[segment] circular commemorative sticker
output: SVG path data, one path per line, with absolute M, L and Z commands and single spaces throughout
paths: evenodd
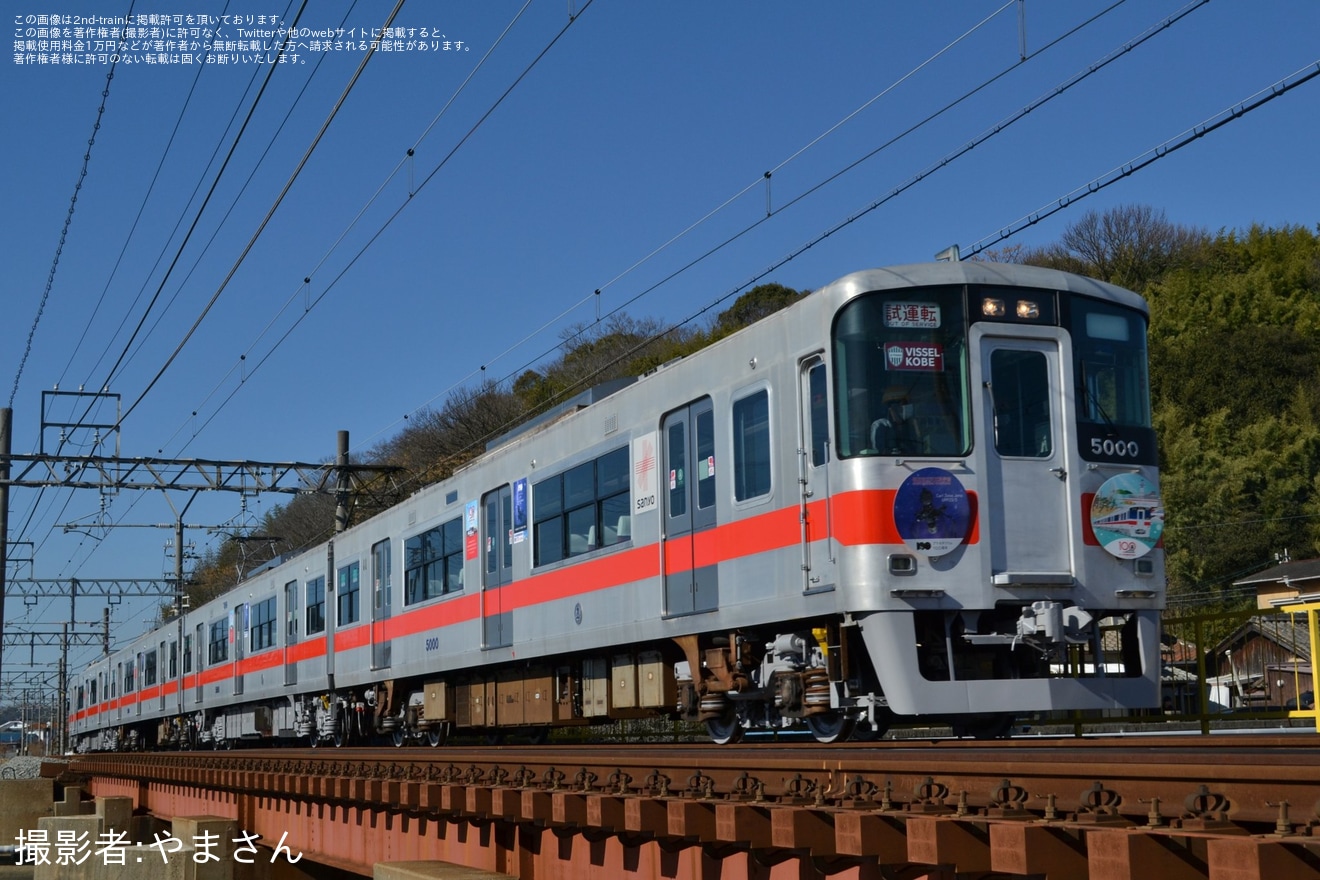
M 1146 555 L 1158 542 L 1162 533 L 1164 514 L 1161 498 L 1156 487 L 1139 474 L 1123 473 L 1112 477 L 1104 482 L 1093 498 L 1090 511 L 1090 523 L 1096 538 L 1106 551 L 1120 559 L 1132 559 Z
M 919 554 L 930 557 L 942 556 L 956 549 L 967 538 L 970 522 L 970 504 L 966 491 L 954 474 L 941 468 L 929 467 L 916 471 L 907 477 L 896 492 L 893 511 L 895 523 L 899 534 L 908 548 Z

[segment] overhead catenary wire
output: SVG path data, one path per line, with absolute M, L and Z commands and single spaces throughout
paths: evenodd
M 449 393 L 484 372 L 490 364 L 496 363 L 508 354 L 524 345 L 591 299 L 597 297 L 603 289 L 614 283 L 658 254 L 759 184 L 762 178 L 758 177 L 755 181 L 679 233 L 652 251 L 589 295 L 566 307 L 557 314 L 491 358 L 483 359 L 481 366 L 472 370 L 412 411 L 415 412 L 437 399 Z M 940 49 L 840 120 L 773 167 L 772 172 L 780 170 L 820 141 L 827 135 L 837 130 L 856 115 L 971 35 L 1012 4 L 1006 4 Z M 801 194 L 771 213 L 776 214 L 788 208 L 835 179 L 933 120 L 999 79 L 1019 65 L 1019 61 L 977 86 L 888 141 L 811 188 L 805 193 Z M 767 220 L 768 216 L 760 219 L 733 237 L 722 242 L 687 265 L 678 273 L 673 273 L 626 302 L 610 311 L 609 316 L 617 313 L 687 269 L 721 249 Z M 1048 43 L 1040 49 L 1028 55 L 1028 59 L 1042 54 L 1096 21 L 1122 4 L 1126 0 L 1117 0 L 1107 7 Z M 514 372 L 520 372 L 528 366 L 542 359 L 560 346 L 558 344 L 538 354 Z M 374 438 L 403 420 L 401 419 L 379 429 L 367 439 Z M 323 293 L 305 309 L 304 315 L 322 299 Z M 426 179 L 430 180 L 443 165 L 444 161 L 433 169 Z M 274 351 L 274 347 L 257 363 L 258 367 Z M 246 363 L 250 375 L 256 368 L 252 363 Z M 232 392 L 221 405 L 221 409 L 233 396 Z M 275 348 L 288 337 L 288 332 L 276 344 Z M 208 418 L 207 423 L 218 413 L 219 409 Z M 238 366 L 234 366 L 227 375 L 231 375 Z M 245 359 L 251 352 L 250 348 L 244 355 Z M 1197 6 L 1209 0 L 1199 0 Z M 353 258 L 360 256 L 364 248 Z M 393 221 L 394 215 L 385 224 Z M 587 9 L 588 3 L 579 13 Z
M 590 1 L 583 6 L 564 28 L 561 29 L 545 48 L 544 47 L 534 60 L 526 67 L 513 84 L 509 86 L 496 102 L 491 106 L 477 123 L 469 129 L 460 142 L 448 153 L 437 167 L 428 175 L 427 179 L 422 182 L 422 186 L 434 176 L 439 170 L 454 154 L 462 145 L 466 141 L 500 104 L 504 101 L 517 85 L 559 40 L 578 17 L 591 5 Z M 268 222 L 278 204 L 280 199 L 286 194 L 293 181 L 310 155 L 312 150 L 329 125 L 335 113 L 343 103 L 357 78 L 361 74 L 362 70 L 365 65 L 370 53 L 368 53 L 368 57 L 365 57 L 353 77 L 345 88 L 339 100 L 336 104 L 330 115 L 325 121 L 321 130 L 308 148 L 303 158 L 298 167 L 294 172 L 285 188 L 277 198 L 275 203 L 267 214 L 265 219 L 262 225 Z M 259 227 L 257 231 L 249 242 L 248 247 L 235 263 L 229 274 L 225 280 L 225 284 L 231 278 L 238 265 L 251 247 L 252 244 L 260 233 L 261 229 Z M 186 335 L 184 339 L 175 350 L 174 354 L 170 358 L 157 374 L 152 383 L 153 384 L 158 380 L 173 359 L 178 353 L 187 341 Z M 133 408 L 144 398 L 152 386 L 148 385 L 147 389 L 143 391 L 130 407 L 124 411 L 119 420 L 122 424 L 123 419 L 127 417 Z M 398 4 L 384 25 L 387 28 L 402 5 L 402 0 Z M 341 278 L 354 263 L 350 262 L 331 283 L 331 286 Z M 197 319 L 189 333 L 195 331 L 197 327 L 205 316 L 206 312 L 204 310 L 202 315 Z M 223 289 L 224 285 L 223 282 L 220 288 L 213 297 L 207 308 L 209 311 L 210 305 L 214 304 L 215 300 Z M 354 261 L 369 247 L 371 242 L 370 241 L 353 257 Z M 394 214 L 390 219 L 394 219 L 402 209 L 409 202 L 405 201 Z M 373 242 L 384 230 L 383 226 L 372 238 Z M 434 119 L 431 124 L 423 134 L 423 136 L 434 127 L 435 121 Z M 293 328 L 290 328 L 281 339 L 281 341 L 286 338 Z M 266 359 L 262 357 L 262 361 L 252 366 L 254 370 Z M 511 28 L 513 24 L 522 13 L 521 10 L 514 20 L 509 26 Z M 305 317 L 306 311 L 304 315 L 299 317 L 298 322 L 295 322 L 294 327 Z M 330 290 L 328 289 L 318 297 L 318 301 Z M 522 8 L 525 12 L 526 5 Z M 266 357 L 271 353 L 268 351 Z M 508 29 L 507 27 L 505 33 L 507 34 Z M 388 226 L 388 222 L 384 225 Z M 215 416 L 213 412 L 212 418 Z M 419 185 L 418 189 L 422 188 Z M 453 99 L 451 98 L 450 104 Z
M 202 409 L 221 389 L 225 381 L 243 366 L 248 356 L 253 354 L 257 344 L 272 330 L 279 319 L 304 292 L 305 288 L 370 208 L 385 191 L 389 183 L 411 162 L 422 143 L 521 18 L 533 0 L 527 0 L 524 4 L 441 108 L 362 207 L 309 271 L 303 283 L 296 288 L 281 307 L 249 344 L 240 357 L 193 410 L 194 414 Z M 175 439 L 187 424 L 185 420 L 163 445 Z M 240 384 L 247 381 L 248 375 L 240 376 Z M 409 198 L 417 193 L 410 187 Z
M 197 211 L 187 234 L 179 246 L 166 274 L 129 340 L 125 344 L 116 363 L 110 371 L 102 387 L 108 387 L 118 369 L 129 353 L 133 340 L 141 329 L 156 300 L 163 290 L 170 273 L 179 260 L 188 241 L 199 222 L 203 213 L 236 149 L 261 97 L 260 91 L 255 99 L 243 124 L 231 145 L 225 160 L 215 177 L 204 201 Z M 32 513 L 19 531 L 20 536 L 26 534 L 32 522 L 41 497 L 39 494 L 37 504 L 34 504 Z M 277 67 L 277 65 L 271 65 L 262 88 L 263 93 Z M 96 405 L 94 401 L 88 404 L 79 420 L 85 419 Z M 118 430 L 120 424 L 127 413 L 121 413 L 111 431 Z M 296 24 L 307 5 L 307 0 L 304 1 L 294 22 Z M 283 52 L 290 35 L 286 35 L 280 51 Z
M 546 55 L 590 6 L 594 0 L 588 0 L 557 33 L 451 149 L 417 186 L 412 195 L 399 204 L 393 211 L 340 269 L 323 290 L 310 302 L 304 310 L 256 363 L 248 364 L 249 376 L 256 372 L 314 309 L 344 277 L 373 244 L 392 224 L 412 201 L 412 197 L 434 179 L 437 174 Z M 224 408 L 242 386 L 241 382 L 230 393 L 203 424 L 203 429 Z
M 106 82 L 101 94 L 102 100 L 98 108 L 92 130 L 74 188 L 44 289 L 38 305 L 37 312 L 26 338 L 24 350 L 17 368 L 7 406 L 12 409 L 26 364 L 31 352 L 37 329 L 42 318 L 53 287 L 58 266 L 72 221 L 79 192 L 88 173 L 92 152 L 105 110 L 118 61 L 116 52 L 116 60 L 112 62 L 106 76 Z M 136 0 L 130 0 L 127 15 L 131 16 Z
M 662 330 L 642 340 L 603 366 L 602 370 L 614 366 L 677 329 L 691 322 L 798 256 L 847 224 L 859 218 L 865 212 L 859 212 L 842 221 L 772 264 L 737 287 L 731 289 L 681 320 L 668 325 Z M 1189 130 L 1194 138 L 1199 138 L 1221 127 L 1228 122 L 1242 117 L 1273 99 L 1320 75 L 1320 62 L 1316 62 L 1260 91 L 1250 99 L 1225 111 L 1212 123 L 1204 123 Z M 566 399 L 583 387 L 592 377 L 585 377 L 558 393 L 553 400 Z M 1143 163 L 1143 167 L 1156 159 L 1169 155 L 1171 151 L 1156 148 L 1148 153 L 1154 157 Z M 509 423 L 491 431 L 478 442 L 497 436 L 514 425 Z
M 70 352 L 66 365 L 56 382 L 56 387 L 61 386 L 82 345 L 94 325 L 131 242 L 162 173 L 174 142 L 180 130 L 202 75 L 206 68 L 206 59 L 210 54 L 209 43 L 203 51 L 199 65 L 175 122 L 150 181 L 143 194 L 137 211 L 125 235 L 123 244 L 108 274 L 96 302 L 89 313 L 81 333 Z M 230 4 L 228 0 L 220 13 L 226 13 Z
M 1209 134 L 1320 75 L 1320 60 L 1302 68 L 1172 138 L 1078 187 L 1051 203 L 1007 225 L 997 233 L 984 237 L 969 247 L 965 255 L 973 256 L 1029 227 L 1122 180 Z
M 996 136 L 1027 115 L 1070 89 L 1153 37 L 1163 32 L 1193 11 L 1207 4 L 1210 0 L 1193 0 L 1174 14 L 1154 25 L 1016 112 L 1010 115 L 959 149 L 949 154 L 869 205 L 841 221 L 680 322 L 669 327 L 665 334 L 697 319 L 715 307 L 759 281 L 830 236 L 875 210 L 986 141 Z M 765 222 L 770 217 L 761 217 L 682 265 L 608 312 L 606 317 L 619 313 Z M 946 105 L 784 205 L 778 210 L 784 210 L 866 159 L 957 105 L 1005 74 L 1005 70 Z M 550 349 L 507 373 L 501 381 L 508 381 L 555 349 Z M 1074 28 L 1040 50 L 1036 54 L 1055 45 L 1079 29 Z M 1079 27 L 1094 21 L 1098 14 Z M 462 382 L 476 374 L 469 373 Z

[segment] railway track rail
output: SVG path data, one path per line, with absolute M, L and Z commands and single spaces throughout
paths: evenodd
M 876 857 L 989 869 L 997 847 L 1029 852 L 1040 835 L 1053 843 L 1054 858 L 1094 859 L 1085 842 L 1097 830 L 1157 840 L 1157 849 L 1197 876 L 1215 876 L 1212 840 L 1260 841 L 1320 875 L 1320 770 L 1320 743 L 1308 736 L 1232 736 L 1228 737 L 1134 737 L 1086 740 L 931 741 L 834 746 L 765 744 L 730 748 L 667 745 L 472 747 L 99 755 L 75 759 L 70 770 L 90 777 L 358 807 L 455 821 L 524 823 L 682 842 L 810 852 L 813 857 Z M 896 854 L 894 835 L 905 838 L 906 849 Z M 1001 851 L 997 872 L 1010 867 Z

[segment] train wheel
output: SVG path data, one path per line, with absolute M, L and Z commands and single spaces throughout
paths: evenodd
M 867 720 L 865 716 L 856 721 L 851 737 L 852 741 L 865 742 L 871 742 L 883 738 L 888 731 L 894 718 L 893 712 L 884 707 L 875 707 L 874 712 L 874 722 Z
M 346 735 L 341 731 L 337 731 L 332 737 L 332 743 L 335 748 L 342 748 L 346 741 Z
M 853 731 L 853 719 L 841 712 L 829 712 L 815 715 L 807 716 L 806 723 L 814 739 L 819 743 L 827 744 L 846 740 Z
M 395 748 L 400 748 L 406 743 L 406 731 L 402 728 L 397 728 L 392 731 L 391 737 L 392 743 Z
M 706 721 L 707 732 L 714 743 L 721 745 L 738 743 L 743 737 L 745 731 L 739 722 L 736 710 L 731 706 L 727 706 L 718 718 L 713 718 Z
M 427 729 L 426 736 L 428 745 L 433 748 L 437 748 L 443 744 L 447 736 L 448 728 L 447 723 Z

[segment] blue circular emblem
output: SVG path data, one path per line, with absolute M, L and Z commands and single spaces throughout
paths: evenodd
M 970 504 L 966 491 L 954 474 L 942 468 L 930 467 L 918 470 L 907 477 L 897 491 L 893 510 L 895 523 L 899 534 L 910 549 L 919 554 L 929 557 L 941 556 L 953 551 L 962 544 L 969 532 L 970 520 Z

